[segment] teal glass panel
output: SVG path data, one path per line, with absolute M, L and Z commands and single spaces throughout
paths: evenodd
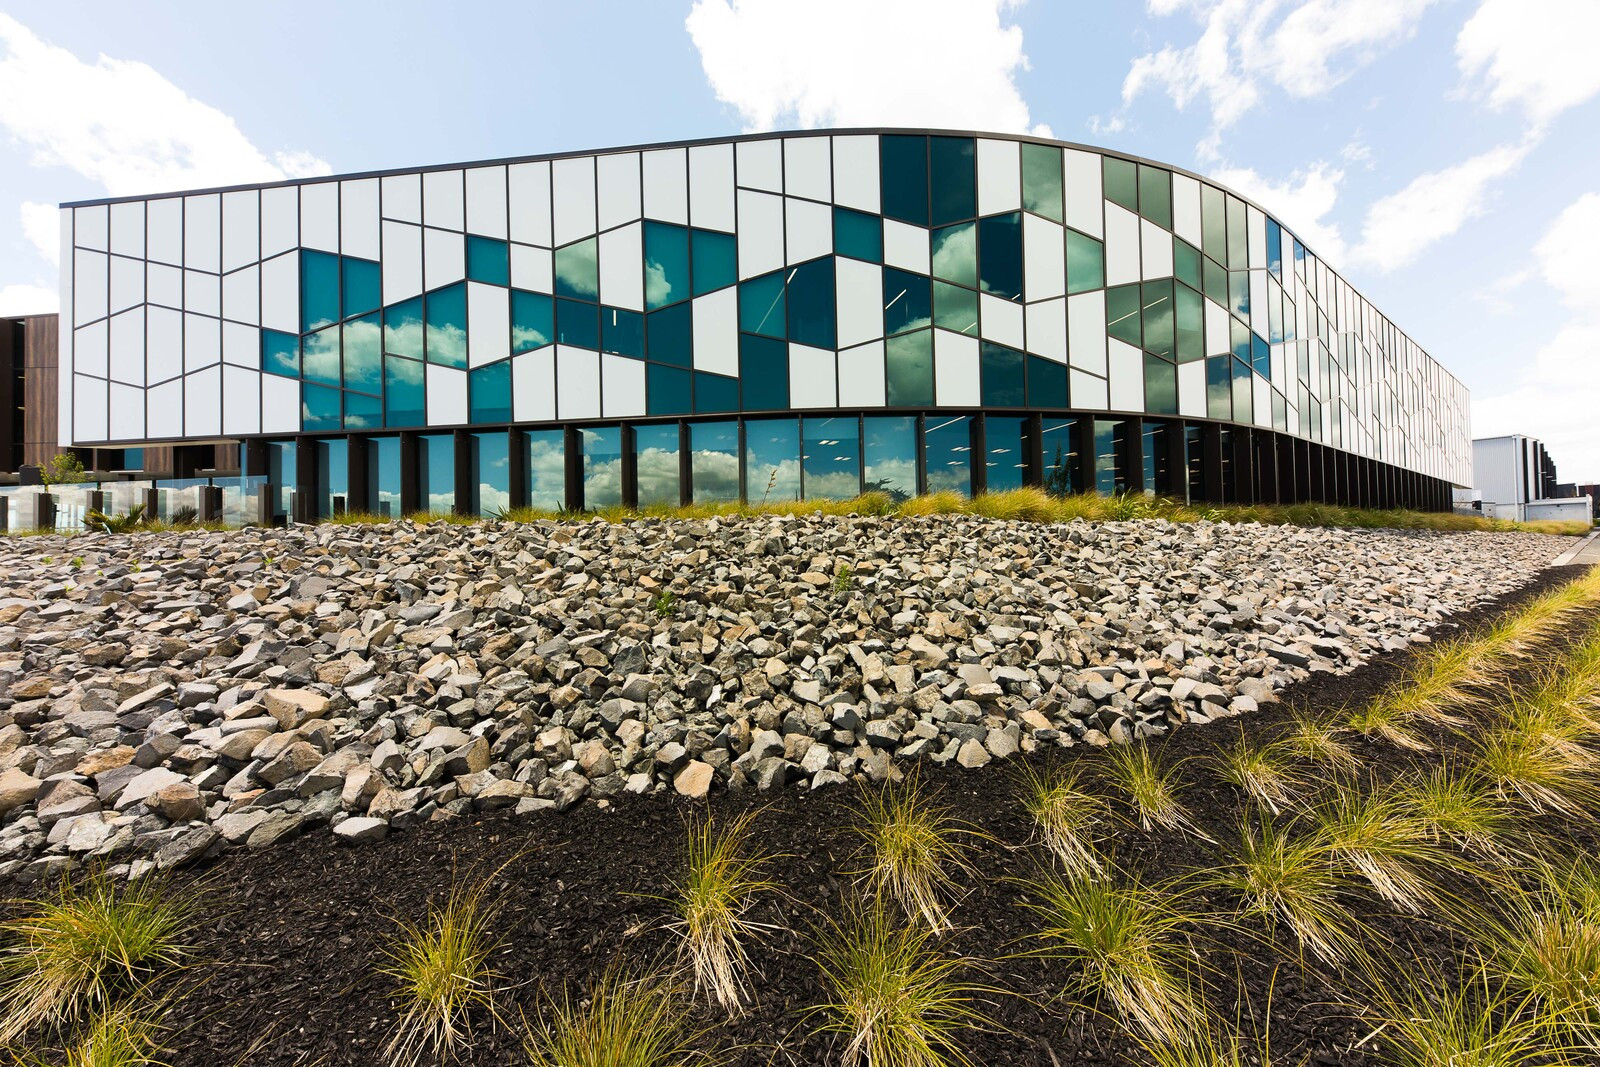
M 880 217 L 836 206 L 833 215 L 835 252 L 840 255 L 871 262 L 882 262 L 882 222 Z
M 1076 419 L 1044 419 L 1041 440 L 1043 487 L 1050 496 L 1063 497 L 1086 491 L 1080 479 L 1079 453 L 1077 448 Z
M 554 267 L 556 295 L 569 298 L 593 301 L 598 301 L 597 239 L 591 238 L 554 250 Z
M 621 429 L 617 426 L 585 428 L 581 430 L 583 502 L 585 510 L 597 510 L 602 508 L 620 506 L 622 502 L 622 460 Z
M 381 429 L 384 425 L 383 402 L 379 397 L 347 391 L 344 395 L 344 428 L 351 430 Z
M 1145 350 L 1169 360 L 1175 359 L 1173 292 L 1171 281 L 1146 282 L 1142 287 L 1143 343 Z
M 1030 355 L 1027 361 L 1027 404 L 1034 408 L 1064 408 L 1068 406 L 1068 374 L 1066 365 L 1036 356 Z
M 123 450 L 121 470 L 144 471 L 144 448 L 128 448 Z
M 298 479 L 296 474 L 298 447 L 296 441 L 268 441 L 266 445 L 268 468 L 267 480 L 276 489 L 274 505 L 275 515 L 287 515 L 292 503 L 292 494 Z
M 469 372 L 469 421 L 475 424 L 510 422 L 512 418 L 511 405 L 511 364 L 509 360 L 502 360 L 496 363 L 473 369 Z
M 858 496 L 861 489 L 860 444 L 858 419 L 852 415 L 801 419 L 803 495 L 808 500 L 822 499 L 843 500 Z
M 932 405 L 934 397 L 932 331 L 925 329 L 888 338 L 885 343 L 886 380 L 886 398 L 890 407 L 924 407 Z
M 746 410 L 776 410 L 789 407 L 789 375 L 787 345 L 782 341 L 751 335 L 742 335 L 740 339 L 740 380 L 742 387 L 742 407 Z
M 1232 271 L 1228 273 L 1229 291 L 1229 298 L 1227 305 L 1236 316 L 1248 322 L 1251 314 L 1249 276 L 1248 271 Z
M 1025 376 L 1023 353 L 991 342 L 982 342 L 980 350 L 981 403 L 986 407 L 1022 407 L 1025 402 Z
M 554 342 L 555 337 L 553 300 L 549 295 L 513 290 L 510 299 L 512 352 L 517 353 L 533 350 Z
M 1023 143 L 1021 147 L 1021 159 L 1024 206 L 1027 210 L 1058 222 L 1063 221 L 1063 187 L 1061 150 L 1053 146 Z
M 1068 292 L 1074 294 L 1104 287 L 1104 248 L 1102 242 L 1068 228 L 1066 235 Z
M 1221 306 L 1227 307 L 1229 303 L 1228 284 L 1228 276 L 1225 268 L 1207 256 L 1202 260 L 1203 276 L 1203 292 L 1205 296 Z
M 684 368 L 650 362 L 646 367 L 647 411 L 649 415 L 671 415 L 688 414 L 693 411 L 691 382 L 691 372 Z
M 975 143 L 973 138 L 936 137 L 929 138 L 929 172 L 931 179 L 931 225 L 935 226 L 975 217 L 977 213 Z
M 1296 275 L 1304 280 L 1305 277 L 1305 262 L 1306 254 L 1304 246 L 1296 239 L 1291 236 L 1293 249 L 1294 267 Z
M 1271 380 L 1271 370 L 1270 347 L 1264 339 L 1252 333 L 1250 337 L 1252 368 L 1261 376 Z
M 345 388 L 372 395 L 381 395 L 382 379 L 382 348 L 381 329 L 377 313 L 346 322 L 343 327 L 343 375 Z
M 884 271 L 885 334 L 889 336 L 925 327 L 931 324 L 931 291 L 929 278 L 887 267 Z
M 979 222 L 979 249 L 980 287 L 983 291 L 1011 300 L 1021 299 L 1023 292 L 1023 265 L 1021 216 L 1019 212 L 982 218 Z
M 343 276 L 343 316 L 347 318 L 377 310 L 381 304 L 381 293 L 380 268 L 379 263 L 345 256 L 342 260 Z
M 1204 254 L 1219 263 L 1226 263 L 1227 257 L 1226 200 L 1221 190 L 1208 185 L 1201 185 L 1202 227 L 1202 247 Z
M 327 518 L 334 514 L 334 497 L 343 498 L 348 506 L 349 486 L 348 441 L 341 439 L 318 440 L 314 444 L 318 476 L 317 481 L 319 492 L 317 517 Z
M 1241 422 L 1253 422 L 1253 389 L 1249 363 L 1234 357 L 1232 382 L 1233 392 L 1234 419 Z
M 1150 353 L 1145 353 L 1144 361 L 1145 411 L 1152 414 L 1177 415 L 1177 399 L 1176 366 Z
M 691 247 L 694 294 L 699 295 L 721 289 L 736 283 L 738 279 L 736 238 L 731 234 L 696 229 L 691 232 Z
M 1209 418 L 1227 420 L 1232 418 L 1231 365 L 1231 357 L 1226 355 L 1208 356 L 1206 362 L 1206 379 L 1207 413 Z
M 634 457 L 638 505 L 642 508 L 656 506 L 677 507 L 680 502 L 680 437 L 678 423 L 662 425 L 641 425 L 634 428 Z M 670 368 L 660 368 L 670 372 L 687 376 L 685 372 Z
M 421 296 L 384 308 L 384 349 L 388 353 L 420 360 L 424 358 L 424 332 L 423 301 Z
M 389 356 L 385 362 L 385 420 L 388 427 L 409 427 L 425 425 L 426 417 L 423 363 Z
M 745 496 L 751 505 L 797 501 L 801 498 L 799 420 L 795 418 L 747 419 L 745 423 Z
M 813 347 L 831 349 L 836 345 L 835 284 L 834 262 L 831 256 L 799 264 L 791 270 L 787 286 L 788 336 L 792 341 Z
M 691 297 L 689 232 L 687 228 L 663 223 L 646 221 L 644 225 L 645 308 L 653 310 Z
M 1282 230 L 1278 223 L 1269 217 L 1266 221 L 1267 250 L 1267 269 L 1281 281 L 1282 277 Z
M 1202 288 L 1202 278 L 1201 253 L 1182 239 L 1174 238 L 1174 276 L 1197 291 Z
M 416 437 L 417 457 L 417 471 L 420 505 L 423 510 L 439 513 L 455 512 L 455 440 L 453 434 L 429 434 Z
M 697 413 L 716 413 L 737 411 L 739 406 L 739 378 L 695 370 L 694 375 L 694 408 Z
M 469 488 L 468 508 L 471 513 L 481 516 L 492 516 L 511 507 L 510 434 L 502 432 L 472 433 L 468 438 L 470 469 L 473 475 Z
M 339 389 L 305 383 L 302 387 L 302 430 L 308 432 L 342 429 L 341 396 Z
M 1227 196 L 1227 265 L 1230 270 L 1243 270 L 1249 268 L 1247 234 L 1246 211 L 1244 203 L 1236 197 Z
M 928 226 L 929 208 L 927 138 L 922 136 L 902 135 L 885 135 L 880 138 L 880 174 L 882 210 L 886 217 L 920 226 Z
M 398 517 L 401 510 L 401 466 L 399 437 L 370 438 L 367 443 L 367 494 L 368 506 L 376 513 L 386 518 Z
M 965 223 L 934 230 L 930 234 L 931 272 L 933 277 L 976 289 L 978 284 L 977 222 Z
M 1106 292 L 1107 326 L 1108 335 L 1137 347 L 1142 345 L 1141 328 L 1140 288 L 1137 284 L 1110 288 Z
M 1138 178 L 1136 165 L 1130 161 L 1106 156 L 1103 160 L 1103 185 L 1105 198 L 1133 212 L 1138 212 Z
M 738 426 L 736 421 L 691 423 L 689 427 L 691 459 L 691 496 L 694 503 L 713 503 L 738 501 L 740 497 Z
M 978 293 L 973 290 L 935 280 L 933 284 L 933 319 L 936 326 L 972 336 L 978 336 Z
M 1248 364 L 1250 360 L 1250 330 L 1236 319 L 1230 319 L 1230 334 L 1231 350 L 1234 356 Z
M 644 359 L 644 316 L 639 313 L 611 307 L 601 307 L 601 351 Z
M 898 503 L 918 494 L 916 419 L 911 416 L 879 416 L 863 418 L 862 451 L 864 476 L 863 491 L 885 493 Z
M 740 331 L 774 337 L 783 337 L 786 326 L 786 314 L 784 272 L 780 271 L 758 277 L 739 284 Z
M 693 366 L 692 304 L 684 303 L 650 313 L 646 317 L 646 357 L 653 361 L 685 367 Z
M 341 317 L 340 282 L 340 265 L 338 256 L 316 251 L 302 250 L 300 258 L 301 333 L 308 333 L 338 321 Z
M 529 507 L 549 511 L 565 510 L 566 503 L 565 432 L 559 429 L 551 430 L 529 430 L 524 432 L 523 454 Z
M 1096 419 L 1093 432 L 1095 490 L 1102 494 L 1109 495 L 1123 491 L 1126 485 L 1120 447 L 1124 422 L 1120 420 Z
M 928 493 L 954 491 L 967 496 L 971 493 L 972 450 L 971 428 L 972 420 L 970 416 L 929 416 L 924 435 L 924 465 Z
M 292 378 L 299 377 L 299 354 L 300 340 L 297 335 L 264 329 L 261 333 L 262 344 L 261 363 L 263 370 L 273 374 Z
M 600 346 L 599 309 L 596 305 L 568 299 L 556 299 L 556 340 L 560 344 L 597 350 Z
M 1159 168 L 1141 164 L 1138 168 L 1139 198 L 1139 212 L 1143 217 L 1168 229 L 1172 229 L 1172 177 L 1170 172 Z
M 464 282 L 426 294 L 427 340 L 427 357 L 429 362 L 454 367 L 467 366 L 466 307 Z
M 303 378 L 307 381 L 336 386 L 341 385 L 340 326 L 334 325 L 305 336 L 302 340 L 302 358 Z
M 1175 285 L 1175 328 L 1176 358 L 1179 363 L 1188 363 L 1204 358 L 1204 313 L 1203 300 L 1199 293 L 1182 283 Z
M 509 245 L 504 241 L 469 234 L 466 239 L 466 261 L 467 277 L 472 280 L 504 287 L 509 285 Z
M 1027 465 L 1025 420 L 1017 417 L 987 416 L 984 421 L 984 443 L 985 491 L 990 492 L 1001 492 L 1022 488 Z

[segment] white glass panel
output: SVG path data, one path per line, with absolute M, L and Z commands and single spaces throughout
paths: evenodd
M 430 364 L 426 368 L 425 380 L 426 394 L 426 418 L 429 426 L 451 426 L 463 424 L 468 421 L 467 371 Z
M 740 190 L 738 194 L 739 227 L 738 242 L 739 275 L 741 280 L 784 267 L 784 231 L 783 198 L 769 194 Z
M 826 204 L 785 197 L 786 221 L 786 243 L 788 263 L 794 264 L 832 253 L 832 208 Z
M 637 311 L 644 310 L 642 255 L 642 226 L 636 223 L 603 233 L 599 236 L 600 299 L 605 304 Z
M 185 424 L 185 437 L 216 436 L 221 433 L 221 368 L 213 366 L 196 374 L 186 375 L 184 382 Z
M 93 324 L 75 331 L 74 348 L 74 368 L 76 373 L 107 377 L 108 355 L 107 351 L 108 337 L 107 321 L 103 319 Z
M 1031 214 L 1023 214 L 1025 290 L 1026 300 L 1032 301 L 1062 296 L 1065 292 L 1065 271 L 1064 230 L 1060 225 Z
M 493 166 L 469 169 L 465 173 L 466 205 L 466 228 L 470 233 L 501 239 L 507 238 L 507 187 L 505 167 Z
M 1205 351 L 1207 355 L 1228 354 L 1231 350 L 1231 341 L 1228 311 L 1207 298 L 1204 302 L 1205 312 Z
M 106 316 L 108 309 L 108 256 L 104 253 L 81 250 L 73 251 L 74 325 L 81 325 Z
M 180 377 L 148 389 L 146 393 L 146 433 L 151 438 L 176 438 L 184 435 L 183 414 L 184 382 Z M 296 403 L 294 429 L 299 430 L 298 405 L 298 382 L 287 382 L 294 387 Z
M 980 381 L 979 340 L 974 337 L 936 329 L 934 333 L 935 397 L 939 406 L 978 406 L 981 400 Z
M 504 358 L 510 354 L 509 290 L 503 287 L 474 282 L 467 282 L 468 314 L 468 347 L 469 365 L 475 367 Z
M 639 153 L 625 153 L 618 155 L 602 155 L 596 161 L 596 178 L 598 190 L 597 217 L 601 231 L 641 218 L 641 173 Z
M 1185 417 L 1205 418 L 1208 411 L 1206 388 L 1206 365 L 1203 360 L 1180 365 L 1177 369 L 1179 414 Z
M 259 324 L 259 300 L 260 296 L 259 267 L 252 265 L 225 276 L 222 281 L 223 314 L 225 318 L 253 325 Z
M 219 276 L 186 269 L 184 273 L 184 306 L 186 310 L 212 316 L 221 316 L 221 280 Z
M 1201 206 L 1199 181 L 1176 172 L 1173 176 L 1173 212 L 1175 233 L 1196 248 L 1200 248 L 1202 244 Z
M 778 138 L 736 142 L 736 176 L 738 186 L 774 192 L 782 192 L 782 142 Z
M 424 227 L 424 259 L 426 288 L 430 290 L 462 280 L 465 276 L 464 239 L 462 234 Z
M 110 259 L 110 277 L 109 310 L 114 313 L 145 302 L 145 277 L 146 267 L 143 260 L 113 255 Z
M 320 182 L 300 186 L 301 201 L 300 210 L 301 217 L 300 242 L 305 247 L 337 253 L 339 249 L 339 184 L 335 182 Z
M 133 386 L 111 383 L 109 390 L 109 435 L 110 440 L 127 441 L 139 440 L 145 436 L 145 395 L 143 389 Z
M 220 196 L 213 194 L 185 197 L 184 220 L 185 267 L 216 273 L 220 270 L 221 240 Z
M 552 164 L 553 200 L 553 237 L 557 246 L 592 235 L 596 232 L 594 156 L 556 160 Z
M 694 369 L 728 375 L 737 375 L 739 371 L 738 350 L 738 308 L 736 288 L 729 288 L 693 299 L 692 312 L 693 362 Z
M 113 253 L 140 258 L 145 257 L 145 202 L 138 201 L 110 205 L 110 249 Z
M 842 348 L 882 336 L 884 318 L 882 272 L 878 265 L 842 258 L 836 261 L 837 344 Z
M 513 287 L 530 291 L 549 294 L 553 292 L 553 253 L 548 249 L 516 244 L 512 244 L 510 250 L 510 279 Z
M 299 199 L 297 187 L 289 186 L 261 190 L 261 255 L 264 259 L 296 247 L 299 242 Z M 155 232 L 155 215 L 152 209 L 150 223 L 152 240 Z
M 1144 410 L 1143 352 L 1119 340 L 1113 338 L 1108 341 L 1109 357 L 1109 404 L 1111 410 L 1137 412 Z
M 1089 291 L 1068 297 L 1068 312 L 1069 362 L 1072 366 L 1084 369 L 1103 377 L 1106 365 L 1106 318 L 1104 290 Z
M 148 266 L 146 299 L 149 303 L 181 308 L 183 303 L 183 272 L 178 268 L 153 263 Z
M 832 201 L 830 140 L 826 135 L 784 138 L 785 193 L 790 196 L 797 196 L 823 201 Z
M 149 259 L 158 262 L 180 266 L 183 261 L 183 202 L 181 198 L 172 197 L 148 201 L 147 209 L 147 226 L 146 239 Z
M 645 379 L 645 365 L 643 361 L 613 354 L 601 355 L 603 412 L 604 417 L 627 417 L 646 414 Z
M 688 184 L 686 155 L 683 149 L 670 149 L 644 153 L 642 162 L 644 213 L 647 218 L 681 224 L 688 223 Z
M 73 418 L 73 437 L 75 441 L 96 442 L 107 440 L 108 387 L 106 381 L 74 374 Z
M 184 368 L 186 372 L 197 370 L 220 362 L 221 354 L 220 320 L 192 314 L 184 315 Z
M 599 353 L 558 345 L 556 349 L 557 373 L 557 407 L 559 417 L 563 419 L 595 418 L 600 416 L 599 375 Z
M 260 332 L 257 327 L 226 321 L 223 324 L 223 360 L 225 364 L 254 369 L 260 369 Z
M 880 211 L 879 154 L 879 139 L 871 134 L 833 137 L 834 199 L 840 205 L 875 214 Z
M 428 226 L 459 231 L 464 230 L 464 181 L 463 172 L 459 170 L 448 170 L 423 173 L 423 222 Z
M 1018 349 L 1024 347 L 1024 312 L 1021 304 L 987 294 L 980 294 L 980 333 L 983 338 Z
M 549 163 L 526 163 L 513 165 L 508 168 L 508 188 L 510 207 L 509 232 L 513 240 L 546 247 L 551 246 L 551 208 L 550 167 Z
M 690 183 L 690 215 L 692 224 L 697 227 L 732 232 L 735 228 L 735 208 L 733 146 L 725 144 L 692 147 L 689 151 Z
M 1032 353 L 1062 363 L 1067 361 L 1066 303 L 1062 297 L 1051 300 L 1028 305 L 1026 309 L 1026 350 Z
M 1155 223 L 1140 219 L 1140 230 L 1142 257 L 1142 277 L 1147 280 L 1170 277 L 1174 274 L 1174 262 L 1173 239 L 1170 233 Z
M 883 407 L 886 403 L 884 341 L 874 341 L 870 343 L 839 352 L 839 403 L 841 407 Z
M 244 190 L 222 194 L 222 231 L 223 237 L 222 270 L 227 272 L 258 261 L 260 257 L 260 196 L 257 190 Z
M 260 432 L 261 412 L 261 374 L 235 366 L 223 366 L 223 432 L 227 434 L 252 434 Z
M 513 357 L 512 371 L 513 417 L 518 422 L 550 421 L 556 419 L 555 368 L 554 348 L 544 348 L 533 352 Z
M 298 287 L 299 283 L 298 256 L 292 253 L 266 261 L 262 266 L 261 324 L 265 327 L 285 332 L 300 333 Z
M 402 174 L 382 177 L 381 185 L 382 217 L 417 224 L 422 223 L 422 183 L 420 174 Z
M 977 142 L 978 211 L 980 215 L 986 215 L 1021 210 L 1020 143 L 1013 141 L 1003 141 L 979 138 Z
M 261 433 L 297 433 L 301 430 L 299 381 L 264 373 L 261 377 Z
M 1140 281 L 1139 254 L 1139 217 L 1117 205 L 1105 202 L 1106 222 L 1105 263 L 1107 285 L 1111 286 Z
M 380 255 L 379 183 L 377 179 L 341 182 L 341 250 L 344 255 L 370 260 L 378 260 Z
M 1064 152 L 1065 221 L 1069 226 L 1096 237 L 1101 237 L 1103 232 L 1102 156 L 1067 148 Z
M 108 375 L 114 380 L 137 386 L 145 385 L 145 311 L 141 308 L 136 308 L 110 318 Z M 140 407 L 142 412 L 143 401 L 141 396 Z
M 834 408 L 838 406 L 836 356 L 835 351 L 789 344 L 790 407 L 795 408 Z
M 927 229 L 892 220 L 885 219 L 883 226 L 884 261 L 886 265 L 925 275 L 929 274 L 930 255 L 929 248 L 929 233 Z
M 423 291 L 422 249 L 422 231 L 420 227 L 399 222 L 384 221 L 382 225 L 383 255 L 382 275 L 383 303 L 392 304 L 419 294 Z
M 75 209 L 74 213 L 75 219 L 74 242 L 76 246 L 101 251 L 108 251 L 108 212 L 105 204 Z
M 1108 391 L 1105 379 L 1074 368 L 1069 370 L 1069 398 L 1071 406 L 1076 409 L 1095 410 L 1106 410 L 1108 406 Z
M 1253 393 L 1254 421 L 1257 426 L 1269 428 L 1272 426 L 1272 389 L 1267 380 L 1258 374 L 1252 374 Z

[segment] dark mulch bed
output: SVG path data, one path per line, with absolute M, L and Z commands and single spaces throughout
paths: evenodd
M 509 1019 L 538 1013 L 543 997 L 598 973 L 615 959 L 649 962 L 670 950 L 664 894 L 678 869 L 687 804 L 653 796 L 546 817 L 490 817 L 424 827 L 360 849 L 334 848 L 324 832 L 261 852 L 228 854 L 210 869 L 183 876 L 203 887 L 192 985 L 177 999 L 171 1020 L 192 1020 L 165 1057 L 175 1067 L 227 1065 L 378 1064 L 395 1015 L 386 984 L 372 973 L 396 914 L 419 918 L 455 877 L 486 873 L 501 865 L 493 891 L 504 941 L 493 962 L 506 979 L 502 1007 Z M 1027 877 L 1042 860 L 1017 799 L 1018 766 L 993 765 L 979 772 L 925 767 L 922 781 L 991 838 L 976 849 L 980 878 L 955 913 L 963 928 L 946 940 L 951 949 L 991 962 L 979 979 L 1008 991 L 989 1007 L 997 1029 L 973 1035 L 966 1048 L 975 1063 L 989 1065 L 1129 1064 L 1145 1062 L 1116 1025 L 1057 996 L 1072 979 L 1066 963 L 1006 958 L 1029 944 L 1031 920 L 1012 877 Z M 743 1066 L 836 1063 L 838 1046 L 810 1035 L 806 1009 L 822 998 L 811 935 L 852 893 L 854 787 L 758 796 L 717 794 L 709 807 L 720 816 L 760 804 L 759 841 L 782 856 L 769 871 L 792 899 L 766 901 L 753 916 L 786 929 L 753 947 L 759 1001 L 749 1016 L 715 1030 L 714 1043 L 739 1046 L 732 1059 Z M 1301 961 L 1291 946 L 1264 947 L 1262 929 L 1208 923 L 1197 929 L 1196 951 L 1217 970 L 1208 997 L 1212 1012 L 1270 1040 L 1275 1060 L 1331 1065 L 1375 1062 L 1376 1041 L 1351 1051 L 1373 1028 L 1358 1017 L 1359 994 L 1343 976 Z M 1331 709 L 1361 702 L 1401 675 L 1411 655 L 1397 652 L 1343 677 L 1314 676 L 1250 718 L 1180 732 L 1165 756 L 1203 756 L 1248 731 L 1270 731 L 1292 707 Z M 1134 830 L 1114 841 L 1118 863 L 1155 879 L 1215 866 L 1222 849 L 1190 837 Z M 1225 844 L 1234 838 L 1244 803 L 1197 760 L 1188 764 L 1187 803 L 1198 824 Z M 1416 917 L 1393 913 L 1372 899 L 1368 919 L 1410 957 L 1445 961 L 1456 949 L 1449 931 Z M 1457 617 L 1445 631 L 1478 626 L 1583 568 L 1546 569 L 1522 589 Z M 480 1028 L 470 1064 L 522 1064 L 519 1026 Z M 1417 766 L 1418 756 L 1382 745 L 1361 745 L 1377 778 Z M 1094 750 L 1080 746 L 1046 758 L 1095 760 Z M 1233 902 L 1214 894 L 1204 901 L 1218 916 L 1229 913 Z M 1570 826 L 1579 847 L 1594 849 L 1586 829 Z

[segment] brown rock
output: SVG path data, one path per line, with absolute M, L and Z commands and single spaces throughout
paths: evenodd
M 700 799 L 706 796 L 714 776 L 714 770 L 710 764 L 697 760 L 692 760 L 676 775 L 673 781 L 674 787 L 679 794 L 692 799 Z

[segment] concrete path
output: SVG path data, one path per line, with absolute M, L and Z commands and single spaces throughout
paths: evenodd
M 1600 529 L 1587 536 L 1571 549 L 1554 560 L 1552 566 L 1570 565 L 1600 565 Z

